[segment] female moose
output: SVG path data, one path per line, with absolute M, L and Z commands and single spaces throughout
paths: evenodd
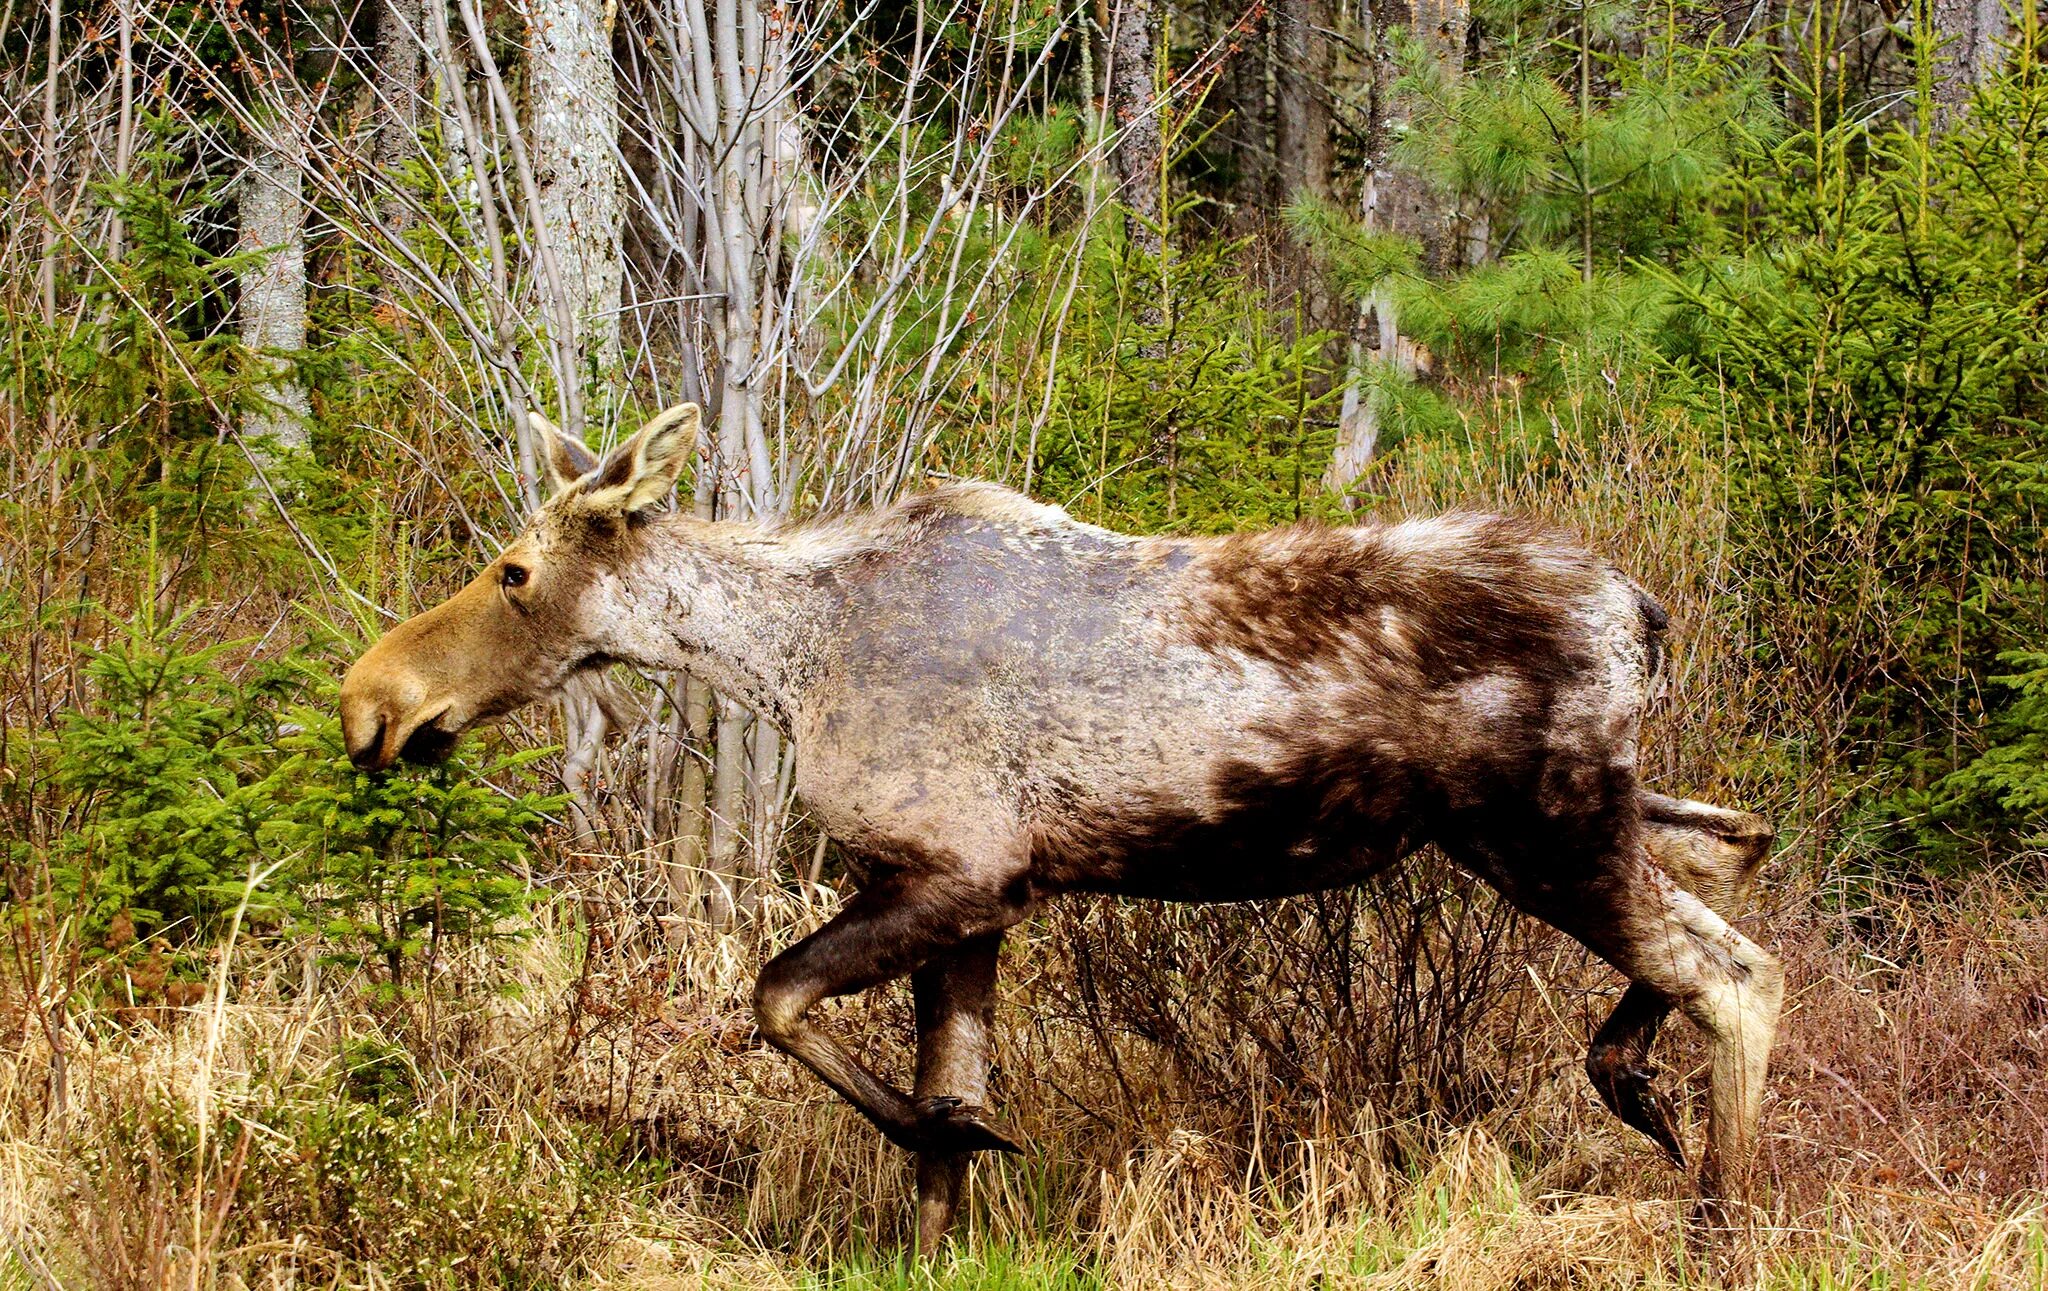
M 1758 818 L 1641 791 L 1635 745 L 1666 617 L 1633 583 L 1567 536 L 1527 521 L 1479 514 L 1191 539 L 1119 536 L 992 484 L 951 484 L 879 511 L 779 530 L 666 513 L 663 506 L 698 435 L 698 408 L 686 404 L 658 416 L 602 460 L 548 429 L 553 496 L 501 556 L 450 600 L 395 627 L 349 670 L 339 698 L 349 756 L 366 770 L 443 755 L 459 731 L 553 692 L 578 671 L 612 663 L 693 671 L 770 719 L 795 739 L 805 806 L 865 868 L 866 883 L 832 920 L 763 968 L 754 1001 L 761 1035 L 813 1071 L 896 1143 L 919 1154 L 919 1235 L 928 1248 L 950 1227 L 971 1152 L 1016 1149 L 985 1108 L 989 1017 L 1000 939 L 1044 900 L 1072 890 L 1200 902 L 1263 899 L 1356 883 L 1432 842 L 1527 912 L 1579 939 L 1632 981 L 1587 1058 L 1596 1087 L 1614 1111 L 1682 1160 L 1676 1129 L 1645 1068 L 1656 1026 L 1675 1007 L 1706 1032 L 1711 1051 L 1710 1127 L 1700 1186 L 1710 1198 L 1744 1185 L 1783 986 L 1779 964 L 1710 909 L 1739 900 L 1771 837 Z M 908 975 L 914 982 L 919 1049 L 912 1093 L 881 1079 L 808 1017 L 814 1004 Z

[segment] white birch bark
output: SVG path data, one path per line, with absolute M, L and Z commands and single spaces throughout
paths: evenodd
M 569 309 L 575 319 L 577 352 L 606 372 L 617 368 L 621 360 L 619 326 L 622 278 L 620 251 L 624 190 L 618 145 L 619 111 L 611 48 L 615 5 L 604 0 L 529 0 L 526 10 L 529 53 L 532 153 L 540 205 L 540 221 L 548 235 Z
M 238 319 L 240 341 L 261 375 L 252 392 L 262 405 L 245 412 L 240 431 L 260 460 L 275 460 L 276 452 L 302 452 L 309 447 L 307 423 L 312 408 L 305 389 L 290 375 L 288 355 L 305 349 L 307 297 L 305 250 L 305 206 L 302 175 L 307 162 L 304 124 L 279 117 L 268 120 L 252 134 L 248 164 L 238 186 L 239 251 L 260 253 L 261 258 L 242 271 L 239 282 Z

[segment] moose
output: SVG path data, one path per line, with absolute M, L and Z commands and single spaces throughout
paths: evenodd
M 1630 982 L 1587 1055 L 1587 1073 L 1607 1107 L 1685 1167 L 1671 1103 L 1653 1086 L 1648 1054 L 1662 1019 L 1678 1009 L 1709 1042 L 1708 1136 L 1698 1186 L 1710 1208 L 1745 1188 L 1784 983 L 1778 961 L 1728 924 L 1769 848 L 1773 830 L 1758 816 L 1647 792 L 1637 778 L 1638 729 L 1663 655 L 1668 616 L 1647 593 L 1568 534 L 1529 520 L 1481 513 L 1190 538 L 1122 536 L 992 483 L 947 483 L 877 510 L 778 528 L 671 513 L 666 504 L 699 436 L 700 411 L 688 403 L 659 414 L 601 459 L 541 421 L 552 496 L 502 554 L 449 600 L 393 627 L 349 669 L 338 696 L 347 756 L 364 771 L 441 758 L 464 729 L 557 691 L 574 674 L 614 663 L 692 671 L 770 719 L 796 742 L 798 793 L 862 879 L 833 919 L 764 965 L 753 997 L 758 1029 L 917 1158 L 917 1241 L 932 1250 L 952 1227 L 972 1153 L 1020 1150 L 985 1104 L 999 943 L 1046 900 L 1073 891 L 1202 903 L 1261 900 L 1356 884 L 1431 843 L 1522 911 L 1576 938 Z M 882 1079 L 809 1017 L 814 1004 L 910 976 L 918 1042 L 911 1092 Z

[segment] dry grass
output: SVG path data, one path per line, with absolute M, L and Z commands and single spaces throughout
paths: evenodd
M 46 1053 L 32 1035 L 9 1054 L 0 1095 L 0 1208 L 16 1281 L 47 1286 L 554 1285 L 574 1279 L 629 1286 L 993 1285 L 1537 1288 L 1719 1285 L 2035 1288 L 2048 1284 L 2048 1155 L 2039 1004 L 2048 927 L 2010 880 L 1985 879 L 1944 903 L 1896 904 L 1874 939 L 1866 910 L 1795 920 L 1783 939 L 1798 986 L 1769 1118 L 1766 1191 L 1747 1229 L 1704 1250 L 1687 1247 L 1682 1179 L 1599 1109 L 1576 1071 L 1605 975 L 1559 952 L 1528 981 L 1553 1018 L 1535 1033 L 1517 1026 L 1509 1053 L 1524 1074 L 1494 1109 L 1465 1123 L 1377 1120 L 1371 1107 L 1325 1108 L 1321 1132 L 1273 1144 L 1266 1088 L 1228 1106 L 1193 1099 L 1165 1050 L 1131 1041 L 1117 1077 L 1048 985 L 1062 974 L 1059 942 L 1042 929 L 1009 955 L 997 1097 L 1035 1147 L 1028 1157 L 980 1165 L 961 1247 L 927 1275 L 897 1266 L 910 1186 L 905 1161 L 837 1102 L 751 1038 L 744 1010 L 752 940 L 684 925 L 670 941 L 598 954 L 606 980 L 668 980 L 598 1020 L 573 1005 L 591 971 L 574 924 L 546 928 L 497 973 L 511 990 L 477 991 L 494 970 L 477 960 L 449 968 L 431 1005 L 372 1006 L 352 978 L 310 980 L 302 957 L 246 951 L 226 989 L 158 1024 L 75 1020 L 67 1108 L 48 1105 Z M 363 1056 L 404 1067 L 402 1120 L 461 1125 L 462 1133 L 419 1142 L 421 1175 L 455 1177 L 437 1193 L 362 1138 L 345 1139 L 313 1112 L 347 1106 Z M 878 1062 L 904 1070 L 907 1006 L 897 995 L 834 1017 Z M 354 1186 L 451 1206 L 449 1213 L 351 1216 L 309 1194 Z M 1488 1009 L 1472 1061 L 1486 1064 L 1512 1001 Z M 435 1261 L 491 1246 L 505 1263 L 491 1271 Z M 784 907 L 777 925 L 794 931 L 816 911 Z M 1911 940 L 1913 969 L 1881 967 Z M 503 1225 L 481 1243 L 470 1230 L 490 1216 Z M 1685 1082 L 1690 1045 L 1668 1045 Z

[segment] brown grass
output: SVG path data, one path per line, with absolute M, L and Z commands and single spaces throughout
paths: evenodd
M 997 1098 L 1034 1146 L 1030 1156 L 978 1167 L 960 1278 L 997 1250 L 1025 1271 L 1076 1266 L 1101 1285 L 1494 1288 L 1692 1286 L 1758 1278 L 1774 1286 L 2038 1287 L 2048 1264 L 2040 1000 L 2048 929 L 2010 875 L 1980 880 L 1944 901 L 1893 896 L 1874 935 L 1870 908 L 1829 915 L 1822 893 L 1801 897 L 1809 916 L 1778 925 L 1797 988 L 1769 1113 L 1764 1193 L 1745 1230 L 1708 1251 L 1687 1248 L 1682 1178 L 1600 1110 L 1576 1069 L 1609 976 L 1559 948 L 1523 977 L 1547 1025 L 1497 1027 L 1527 1002 L 1501 998 L 1480 1019 L 1474 1062 L 1510 1053 L 1521 1074 L 1490 1110 L 1463 1121 L 1383 1119 L 1371 1105 L 1318 1107 L 1319 1131 L 1262 1143 L 1285 1118 L 1256 1083 L 1229 1105 L 1196 1095 L 1164 1047 L 1127 1040 L 1118 1075 L 1062 1006 L 1060 944 L 1042 929 L 1008 956 Z M 517 994 L 455 993 L 492 971 L 474 960 L 447 970 L 436 1009 L 371 1006 L 350 977 L 309 982 L 298 958 L 247 952 L 227 989 L 159 1024 L 76 1023 L 68 1109 L 47 1105 L 45 1051 L 32 1035 L 11 1049 L 0 1088 L 0 1215 L 21 1277 L 57 1286 L 382 1285 L 406 1255 L 462 1248 L 468 1215 L 423 1215 L 391 1228 L 349 1223 L 291 1195 L 304 1159 L 341 1174 L 348 1164 L 304 1111 L 337 1103 L 343 1068 L 372 1042 L 405 1061 L 417 1084 L 407 1118 L 473 1117 L 474 1136 L 519 1169 L 493 1178 L 460 1156 L 420 1163 L 426 1171 L 469 1171 L 462 1204 L 518 1223 L 522 1275 L 643 1285 L 801 1285 L 816 1272 L 887 1261 L 904 1237 L 910 1178 L 903 1159 L 834 1099 L 752 1039 L 744 1010 L 753 942 L 690 925 L 663 945 L 609 953 L 600 973 L 675 983 L 603 1018 L 571 1045 L 565 1034 L 583 967 L 574 926 L 546 928 L 506 968 Z M 907 1062 L 905 1000 L 893 996 L 834 1016 L 874 1059 L 901 1073 Z M 1675 1083 L 1698 1088 L 1692 1044 L 1667 1044 Z M 812 910 L 779 908 L 785 934 L 811 922 Z M 451 1269 L 445 1285 L 498 1285 Z M 210 1146 L 194 1145 L 204 1105 Z

